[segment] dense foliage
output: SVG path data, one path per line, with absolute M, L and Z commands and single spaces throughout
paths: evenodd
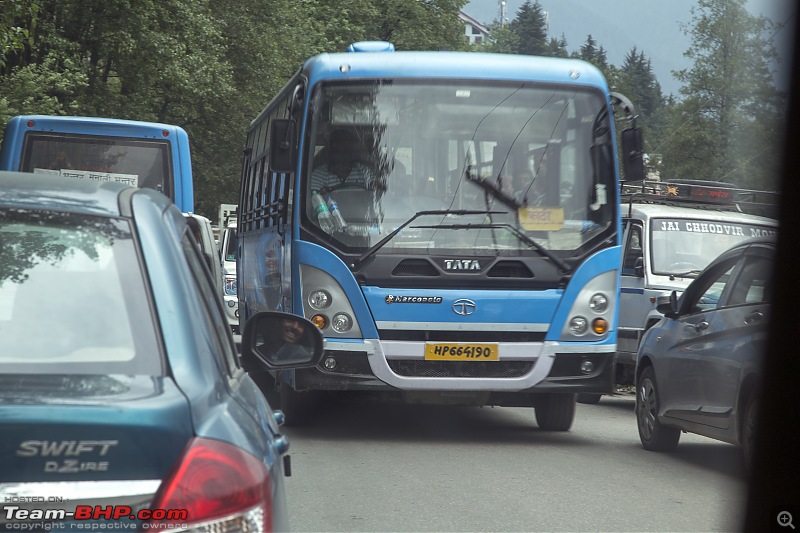
M 345 3 L 331 0 L 230 0 L 226 2 L 170 0 L 136 2 L 126 0 L 5 0 L 0 5 L 0 125 L 16 114 L 30 113 L 99 116 L 166 122 L 183 126 L 190 135 L 196 182 L 196 211 L 212 217 L 220 203 L 236 203 L 241 152 L 248 123 L 308 57 L 322 51 L 342 51 L 348 43 L 361 40 L 390 40 L 400 50 L 470 49 L 457 13 L 467 0 L 355 0 Z M 694 42 L 686 54 L 695 60 L 695 67 L 677 74 L 684 85 L 680 100 L 664 97 L 645 52 L 633 48 L 620 66 L 609 65 L 604 48 L 591 36 L 572 53 L 564 37 L 547 36 L 543 7 L 537 2 L 525 2 L 511 23 L 502 28 L 495 24 L 491 43 L 474 48 L 494 52 L 578 57 L 597 65 L 607 76 L 612 89 L 627 95 L 636 105 L 647 131 L 648 151 L 660 156 L 662 177 L 718 179 L 755 187 L 769 187 L 777 159 L 783 96 L 774 89 L 770 70 L 775 52 L 764 36 L 770 28 L 766 20 L 747 15 L 742 0 L 699 0 L 688 28 Z

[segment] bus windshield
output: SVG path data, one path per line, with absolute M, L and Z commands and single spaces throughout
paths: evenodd
M 593 241 L 605 239 L 615 228 L 615 170 L 607 104 L 601 93 L 585 88 L 502 81 L 373 80 L 353 82 L 329 82 L 320 84 L 311 99 L 310 143 L 305 153 L 305 225 L 333 246 L 345 251 L 364 252 L 421 211 L 445 212 L 420 216 L 380 248 L 380 254 L 430 253 L 431 249 L 472 256 L 476 253 L 538 255 L 530 240 L 552 251 L 577 252 Z M 335 203 L 342 216 L 337 223 L 319 219 L 320 199 L 326 200 L 325 212 Z
M 172 180 L 170 145 L 167 141 L 106 136 L 102 137 L 74 134 L 29 132 L 26 136 L 20 170 L 27 172 L 59 174 L 67 178 L 113 180 L 140 187 L 153 188 L 171 197 L 170 185 Z

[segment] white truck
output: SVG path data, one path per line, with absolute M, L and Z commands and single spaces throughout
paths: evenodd
M 620 288 L 619 323 L 615 369 L 617 385 L 633 385 L 636 356 L 643 333 L 663 317 L 656 309 L 657 298 L 674 290 L 681 291 L 718 255 L 740 241 L 758 236 L 776 234 L 777 220 L 753 213 L 770 214 L 777 203 L 777 193 L 737 189 L 720 183 L 689 181 L 673 182 L 646 182 L 629 187 L 623 186 L 623 259 Z M 598 403 L 601 394 L 579 394 L 578 401 L 582 403 Z

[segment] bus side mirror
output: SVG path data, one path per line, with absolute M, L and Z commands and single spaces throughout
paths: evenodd
M 642 129 L 639 127 L 635 126 L 622 131 L 622 160 L 623 170 L 625 174 L 625 182 L 640 182 L 646 179 L 643 158 L 643 151 L 644 147 Z
M 269 161 L 269 171 L 277 173 L 290 173 L 294 171 L 294 164 L 297 141 L 297 133 L 296 122 L 292 119 L 273 119 L 271 126 L 270 152 Z

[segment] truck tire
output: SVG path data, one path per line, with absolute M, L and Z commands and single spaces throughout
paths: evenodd
M 542 394 L 539 403 L 536 404 L 535 411 L 535 415 L 537 423 L 540 429 L 547 431 L 567 431 L 571 428 L 574 418 L 576 406 L 576 395 L 573 393 L 549 393 L 547 394 Z

